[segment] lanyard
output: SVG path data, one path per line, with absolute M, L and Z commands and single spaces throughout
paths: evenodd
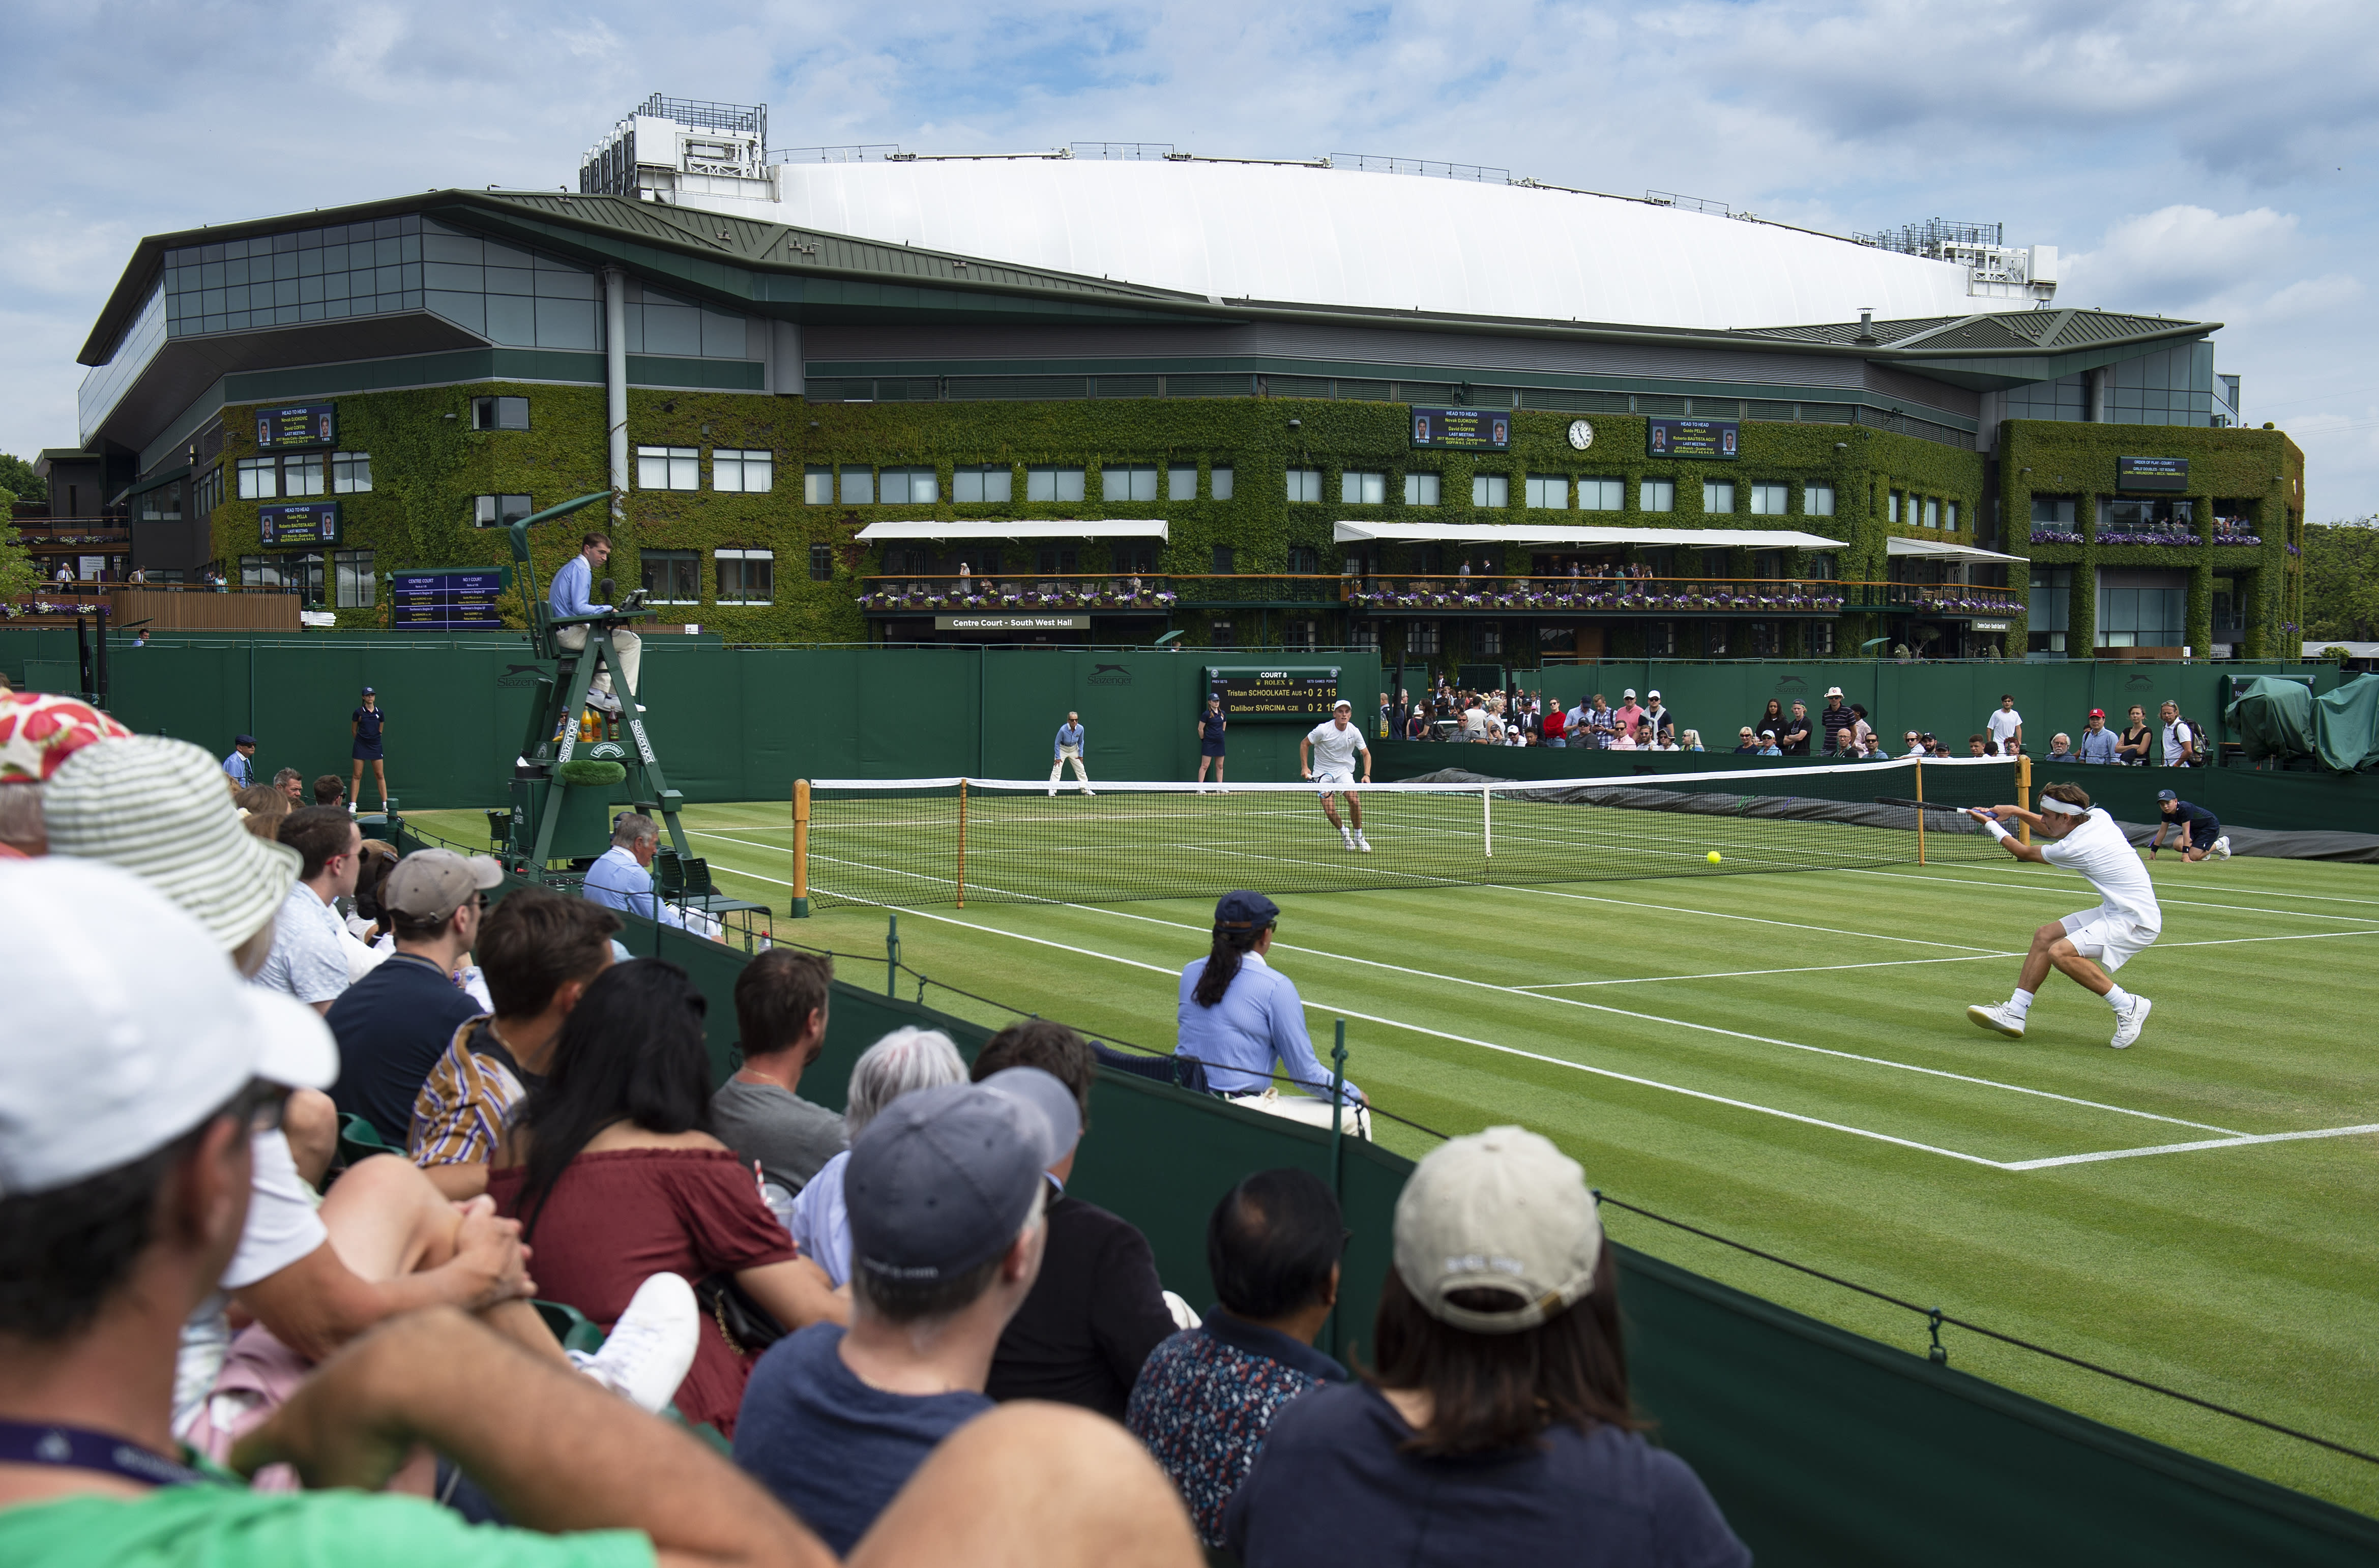
M 40 1465 L 98 1471 L 149 1486 L 198 1484 L 204 1479 L 198 1472 L 120 1437 L 77 1428 L 0 1419 L 0 1462 Z

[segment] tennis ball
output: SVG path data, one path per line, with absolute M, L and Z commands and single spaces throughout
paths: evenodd
M 1715 865 L 1721 862 L 1721 854 L 1716 850 L 1708 851 L 1707 858 L 1708 862 Z

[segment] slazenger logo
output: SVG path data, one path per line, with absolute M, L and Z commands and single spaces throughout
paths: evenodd
M 2143 673 L 2133 673 L 2127 676 L 2124 685 L 2126 691 L 2140 691 L 2152 690 L 2154 686 L 2154 678 Z
M 1091 684 L 1116 686 L 1132 684 L 1131 678 L 1126 667 L 1118 664 L 1096 664 L 1087 682 Z
M 628 754 L 617 742 L 606 741 L 594 744 L 586 754 L 592 759 L 622 761 Z
M 546 671 L 546 667 L 535 664 L 528 665 L 510 664 L 496 683 L 499 687 L 532 687 Z
M 1778 681 L 1776 690 L 1780 693 L 1804 693 L 1808 689 L 1806 681 L 1797 676 L 1787 675 Z

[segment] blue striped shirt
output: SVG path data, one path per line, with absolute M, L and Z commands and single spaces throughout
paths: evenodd
M 1179 980 L 1177 1055 L 1202 1061 L 1210 1088 L 1224 1094 L 1256 1093 L 1274 1085 L 1269 1076 L 1276 1060 L 1292 1082 L 1318 1099 L 1328 1099 L 1332 1071 L 1318 1061 L 1307 1031 L 1301 1000 L 1292 982 L 1268 966 L 1262 955 L 1250 951 L 1221 998 L 1213 1007 L 1201 1007 L 1192 995 L 1209 959 L 1200 958 L 1186 966 Z M 1345 1084 L 1346 1105 L 1356 1104 L 1357 1086 L 1350 1080 Z

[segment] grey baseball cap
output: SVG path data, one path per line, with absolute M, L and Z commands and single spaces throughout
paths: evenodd
M 1080 1114 L 1072 1093 L 1058 1079 L 1038 1067 L 1018 1067 L 995 1073 L 979 1083 L 947 1085 L 903 1094 L 881 1112 L 855 1142 L 843 1177 L 854 1272 L 891 1282 L 935 1282 L 962 1274 L 1003 1254 L 1023 1225 L 1046 1169 L 1066 1156 L 1081 1135 Z
M 382 908 L 416 921 L 440 921 L 449 917 L 476 893 L 501 887 L 504 876 L 500 862 L 489 856 L 465 857 L 448 849 L 427 849 L 406 855 L 387 875 L 377 899 Z

